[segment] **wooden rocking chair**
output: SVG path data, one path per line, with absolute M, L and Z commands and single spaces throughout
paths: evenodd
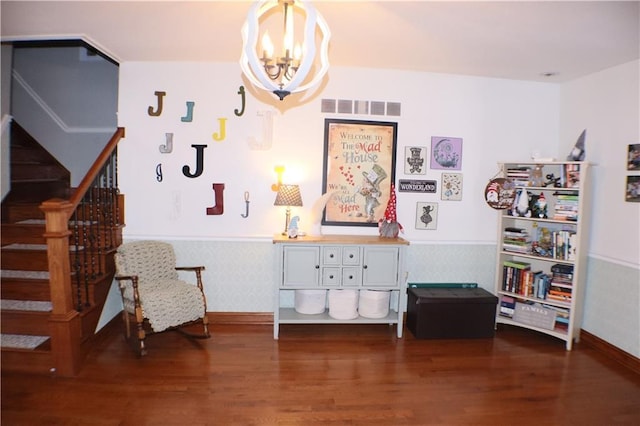
M 131 317 L 133 317 L 137 328 L 137 342 L 133 342 L 140 356 L 146 355 L 145 339 L 147 334 L 156 333 L 171 329 L 179 331 L 190 337 L 199 338 L 210 338 L 206 313 L 206 302 L 201 275 L 204 266 L 186 267 L 177 267 L 175 254 L 172 245 L 157 241 L 138 241 L 121 245 L 115 254 L 116 278 L 121 291 L 123 306 L 123 319 L 126 327 L 125 336 L 127 341 L 131 342 Z M 201 321 L 204 328 L 203 334 L 193 334 L 181 329 L 182 326 L 189 325 Z M 195 271 L 197 286 L 180 279 L 177 271 Z

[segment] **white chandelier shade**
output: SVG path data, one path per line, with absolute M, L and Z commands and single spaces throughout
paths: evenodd
M 293 75 L 282 74 L 279 79 L 274 79 L 268 73 L 263 59 L 259 58 L 258 53 L 259 22 L 260 18 L 271 9 L 280 5 L 281 0 L 261 0 L 256 2 L 251 6 L 246 20 L 242 28 L 243 47 L 240 61 L 241 69 L 245 75 L 254 86 L 274 93 L 282 100 L 290 93 L 302 92 L 319 84 L 329 68 L 328 50 L 330 37 L 330 30 L 325 20 L 310 3 L 304 0 L 296 0 L 288 4 L 291 9 L 299 8 L 303 10 L 306 16 L 304 30 L 303 50 L 299 65 L 296 67 Z M 320 67 L 308 82 L 307 78 L 316 60 L 316 27 L 320 30 L 322 36 L 319 53 Z

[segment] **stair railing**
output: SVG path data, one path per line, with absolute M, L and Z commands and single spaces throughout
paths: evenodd
M 81 311 L 90 304 L 89 281 L 106 272 L 103 251 L 114 248 L 116 228 L 123 223 L 123 212 L 119 209 L 120 199 L 117 178 L 117 145 L 124 136 L 124 128 L 118 128 L 72 195 L 69 200 L 51 199 L 44 202 L 39 206 L 45 215 L 45 237 L 47 246 L 52 312 L 50 318 L 51 348 L 57 373 L 66 376 L 75 375 L 79 370 L 84 355 L 81 347 L 82 335 Z

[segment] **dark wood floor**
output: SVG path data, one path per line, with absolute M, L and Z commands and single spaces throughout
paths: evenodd
M 395 329 L 384 325 L 282 326 L 279 341 L 273 340 L 271 326 L 216 325 L 211 340 L 192 341 L 173 331 L 148 338 L 149 356 L 138 360 L 123 340 L 119 328 L 109 332 L 91 355 L 78 378 L 40 377 L 21 374 L 2 374 L 2 425 L 418 425 L 640 425 L 640 375 L 607 358 L 584 343 L 566 353 L 563 342 L 524 330 L 502 326 L 494 339 L 470 340 L 416 340 L 408 331 L 403 339 L 395 338 Z

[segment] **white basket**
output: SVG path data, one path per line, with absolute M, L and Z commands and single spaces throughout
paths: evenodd
M 389 311 L 390 296 L 391 292 L 387 290 L 360 290 L 358 311 L 360 316 L 367 318 L 383 318 L 388 315 Z
M 294 295 L 294 307 L 296 312 L 303 314 L 319 314 L 324 312 L 326 307 L 326 290 L 295 290 Z
M 329 314 L 333 319 L 346 320 L 356 319 L 358 316 L 358 290 L 342 289 L 331 289 L 329 292 Z

